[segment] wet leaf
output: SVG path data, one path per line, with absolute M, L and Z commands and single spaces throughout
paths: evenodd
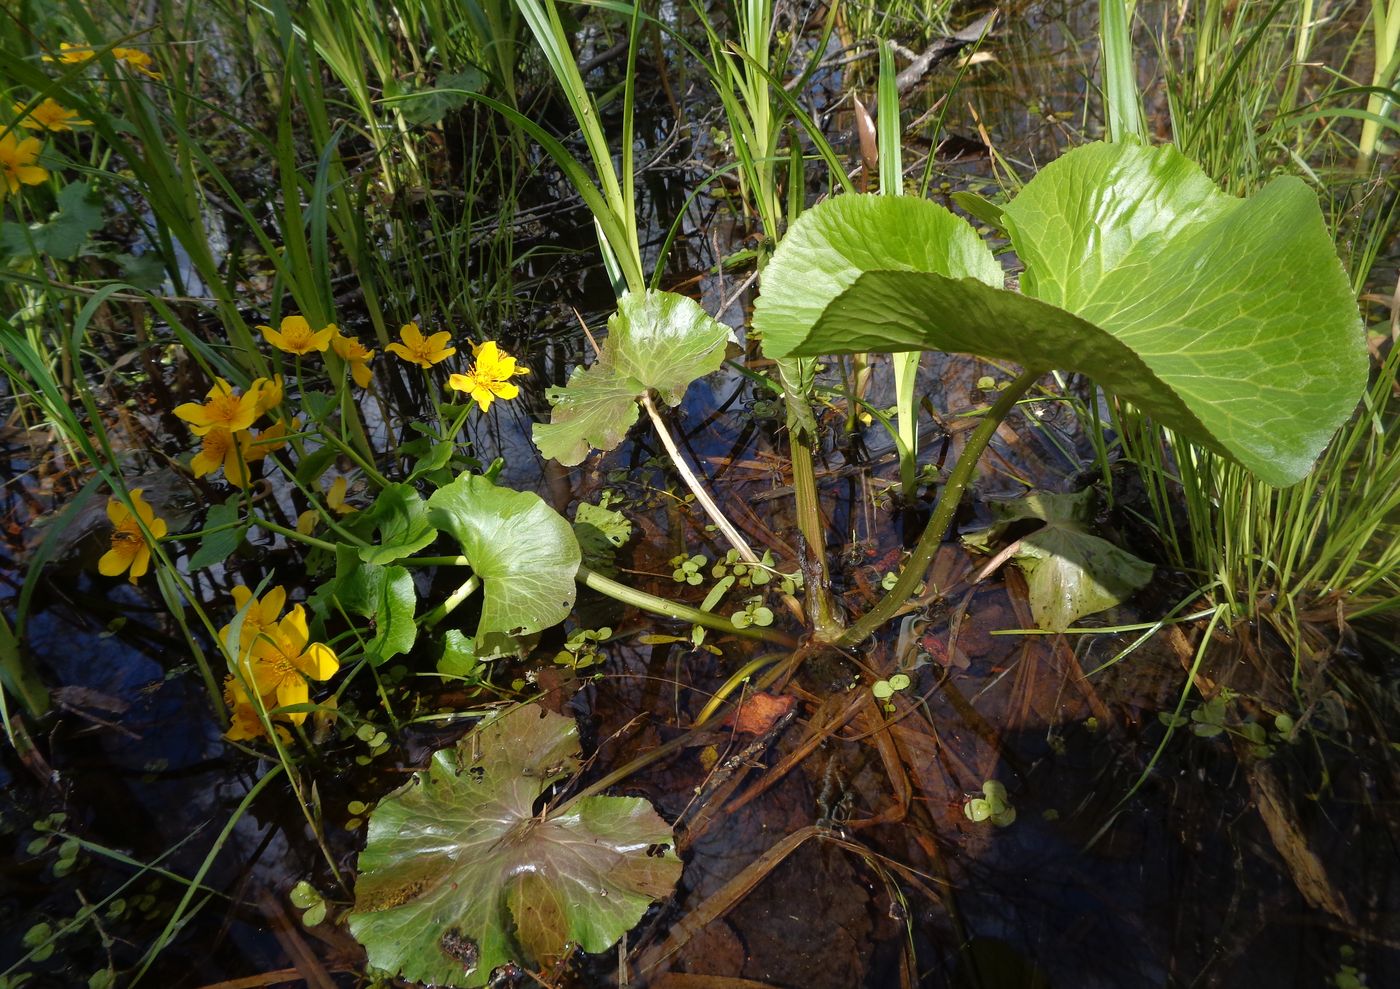
M 289 893 L 289 899 L 294 906 L 300 909 L 307 909 L 323 900 L 321 895 L 307 880 L 300 880 L 293 887 Z
M 383 489 L 371 507 L 362 513 L 362 519 L 373 525 L 372 545 L 359 549 L 359 557 L 363 562 L 382 565 L 406 557 L 430 544 L 437 537 L 437 531 L 429 521 L 427 504 L 410 484 L 390 484 Z
M 1036 493 L 1018 499 L 991 503 L 997 521 L 990 530 L 965 536 L 965 544 L 985 552 L 1010 523 L 1035 518 L 1046 522 L 1042 528 L 1022 538 L 1013 558 L 1027 579 L 1029 603 L 1038 628 L 1062 632 L 1080 618 L 1120 604 L 1150 581 L 1154 567 L 1089 531 L 1094 491 L 1090 489 L 1071 495 Z
M 840 196 L 805 212 L 782 241 L 768 267 L 753 321 L 768 356 L 938 349 L 1083 372 L 1171 428 L 1241 464 L 1272 485 L 1299 481 L 1355 405 L 1366 381 L 1367 359 L 1357 306 L 1312 191 L 1296 177 L 1280 177 L 1248 200 L 1221 193 L 1198 167 L 1170 146 L 1151 148 L 1130 144 L 1092 144 L 1071 151 L 1042 170 L 1002 212 L 1014 247 L 1025 266 L 1020 295 L 1002 289 L 1002 271 L 969 226 L 934 203 L 902 197 Z
M 764 692 L 757 692 L 744 698 L 739 707 L 725 718 L 724 724 L 733 727 L 734 731 L 741 734 L 764 735 L 796 705 L 796 698 L 791 695 L 775 695 Z
M 437 672 L 444 675 L 471 678 L 481 665 L 481 659 L 477 654 L 474 640 L 456 629 L 445 632 L 443 639 L 443 652 L 436 665 Z
M 580 752 L 575 721 L 529 705 L 505 713 L 482 725 L 455 747 L 434 753 L 428 769 L 377 807 L 371 815 L 366 848 L 360 856 L 355 908 L 348 918 L 351 932 L 368 950 L 370 965 L 413 981 L 460 987 L 484 986 L 492 969 L 509 961 L 542 964 L 560 956 L 571 941 L 591 952 L 605 951 L 636 923 L 653 900 L 669 895 L 681 872 L 669 827 L 642 798 L 594 796 L 579 801 L 558 817 L 534 817 L 531 807 L 544 789 L 577 769 Z
M 649 291 L 641 296 L 629 293 L 620 299 L 618 311 L 608 320 L 609 333 L 593 366 L 575 369 L 566 387 L 548 389 L 547 396 L 553 407 L 550 423 L 537 423 L 533 428 L 533 439 L 543 454 L 567 466 L 579 464 L 591 449 L 610 450 L 618 445 L 638 416 L 636 401 L 647 389 L 655 389 L 666 403 L 678 406 L 691 382 L 720 368 L 729 336 L 728 328 L 711 318 L 694 300 L 673 293 Z
M 573 529 L 583 554 L 583 562 L 591 569 L 608 576 L 616 575 L 616 551 L 628 541 L 632 533 L 632 524 L 621 512 L 608 508 L 605 500 L 604 504 L 580 503 L 576 511 Z
M 576 591 L 575 579 L 581 560 L 581 551 L 569 523 L 535 494 L 498 487 L 479 475 L 464 474 L 438 490 L 428 500 L 431 522 L 456 537 L 475 574 L 482 579 L 484 600 L 477 635 L 478 645 L 494 632 L 515 635 L 536 632 L 561 622 L 572 609 Z

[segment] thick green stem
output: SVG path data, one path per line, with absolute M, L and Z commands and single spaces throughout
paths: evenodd
M 806 546 L 810 571 L 804 575 L 808 612 L 811 616 L 814 630 L 819 637 L 834 637 L 843 627 L 833 607 L 829 590 L 825 543 L 826 532 L 820 512 L 812 451 L 808 437 L 800 431 L 789 429 L 797 527 Z
M 740 628 L 721 616 L 667 600 L 614 581 L 581 565 L 576 576 L 577 581 L 592 589 L 615 599 L 661 616 L 688 622 L 730 634 L 769 642 L 786 647 L 795 647 L 794 641 L 780 632 L 756 626 Z
M 894 616 L 905 602 L 917 592 L 950 525 L 979 460 L 999 426 L 1025 393 L 1044 372 L 1044 368 L 1031 368 L 1006 387 L 969 438 L 941 492 L 931 518 L 893 587 L 877 605 L 835 640 L 837 646 L 848 649 L 860 644 Z
M 469 597 L 482 585 L 478 576 L 474 574 L 465 581 L 447 598 L 431 611 L 418 619 L 418 624 L 421 629 L 432 629 Z

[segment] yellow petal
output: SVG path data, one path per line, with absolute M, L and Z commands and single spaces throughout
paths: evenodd
M 117 497 L 110 497 L 106 507 L 107 516 L 114 525 L 119 525 L 130 517 L 130 511 Z
M 309 692 L 307 684 L 301 677 L 290 676 L 285 678 L 278 686 L 276 692 L 277 703 L 279 707 L 287 707 L 307 704 L 309 700 Z M 282 714 L 294 724 L 301 724 L 307 716 L 308 712 L 304 711 L 289 711 Z
M 320 681 L 327 680 L 338 672 L 340 665 L 336 653 L 328 646 L 322 643 L 312 643 L 307 648 L 298 665 L 304 673 L 312 679 Z
M 134 584 L 138 578 L 145 575 L 148 571 L 151 557 L 151 550 L 147 544 L 141 542 L 132 544 L 135 548 L 129 574 L 129 581 Z
M 295 655 L 300 654 L 305 647 L 309 637 L 303 606 L 298 604 L 283 618 L 278 622 L 277 629 L 279 636 L 284 639 L 289 647 L 289 652 Z
M 271 625 L 279 618 L 286 602 L 286 588 L 282 585 L 275 585 L 265 594 L 260 604 L 261 610 L 265 624 Z
M 138 543 L 124 542 L 110 548 L 100 559 L 98 563 L 98 571 L 104 576 L 112 577 L 120 575 L 131 566 Z

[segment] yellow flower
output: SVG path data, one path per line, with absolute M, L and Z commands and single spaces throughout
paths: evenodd
M 348 483 L 345 477 L 341 476 L 335 478 L 326 496 L 327 505 L 338 514 L 347 515 L 357 511 L 356 507 L 346 503 L 346 495 L 348 487 Z
M 237 434 L 245 461 L 250 463 L 264 458 L 269 454 L 287 447 L 288 422 L 283 420 L 273 423 L 259 432 L 256 437 L 247 432 Z M 299 425 L 299 421 L 293 425 Z
M 257 392 L 256 415 L 261 416 L 271 409 L 281 404 L 284 394 L 284 380 L 282 375 L 278 374 L 271 379 L 263 377 L 256 378 L 249 387 L 249 394 Z
M 241 432 L 236 436 L 223 426 L 216 426 L 204 434 L 201 450 L 191 461 L 190 467 L 196 479 L 208 475 L 223 467 L 226 481 L 239 489 L 246 488 L 249 478 L 247 459 L 242 454 L 242 439 L 246 434 Z
M 231 724 L 224 737 L 231 741 L 244 741 L 264 737 L 265 731 L 259 712 L 245 688 L 234 675 L 228 675 L 224 685 L 224 701 L 230 710 Z M 275 706 L 275 696 L 260 697 L 262 710 L 267 711 Z M 276 732 L 283 741 L 290 741 L 290 734 L 280 725 L 274 725 Z
M 337 355 L 349 365 L 354 383 L 361 388 L 368 388 L 372 377 L 372 373 L 369 364 L 375 352 L 367 349 L 356 339 L 338 334 L 331 339 L 331 345 Z
M 306 317 L 299 315 L 291 315 L 283 318 L 280 324 L 280 332 L 262 324 L 257 327 L 272 345 L 285 352 L 300 355 L 325 351 L 330 344 L 332 337 L 338 332 L 334 323 L 318 331 L 312 331 Z
M 218 426 L 235 433 L 250 427 L 258 414 L 259 390 L 250 388 L 248 392 L 239 397 L 225 379 L 216 378 L 204 404 L 191 402 L 180 405 L 174 411 L 176 416 L 188 423 L 192 434 L 202 437 Z
M 476 360 L 466 374 L 451 374 L 448 383 L 452 389 L 468 392 L 483 412 L 488 411 L 493 399 L 511 400 L 519 394 L 519 387 L 509 381 L 510 377 L 528 374 L 528 369 L 517 367 L 516 360 L 498 349 L 495 342 L 488 341 L 473 348 Z
M 57 57 L 44 55 L 43 60 L 47 62 L 59 62 L 69 64 L 77 64 L 86 62 L 95 57 L 96 53 L 91 46 L 84 44 L 76 44 L 64 41 L 60 43 L 60 53 Z
M 223 693 L 225 704 L 230 710 L 230 727 L 224 734 L 225 738 L 231 741 L 242 741 L 260 738 L 263 734 L 263 724 L 247 692 L 232 674 L 225 679 Z
M 269 589 L 262 599 L 254 599 L 252 590 L 241 584 L 230 589 L 237 609 L 244 614 L 239 636 L 240 652 L 246 655 L 260 636 L 276 628 L 286 601 L 286 592 L 282 584 Z M 220 629 L 219 636 L 227 649 L 232 650 L 230 635 L 232 623 Z
M 111 548 L 99 559 L 98 569 L 103 576 L 117 576 L 129 569 L 129 581 L 134 584 L 149 568 L 151 549 L 141 528 L 141 522 L 155 539 L 166 536 L 168 526 L 165 521 L 155 516 L 153 508 L 142 499 L 143 489 L 131 489 L 130 496 L 135 514 L 117 497 L 110 498 L 107 507 L 107 514 L 114 527 L 111 537 Z
M 46 98 L 19 120 L 19 125 L 27 129 L 57 132 L 70 131 L 74 125 L 89 125 L 92 121 L 84 119 L 77 119 L 77 111 L 67 109 L 51 98 Z M 15 113 L 20 114 L 24 105 L 16 103 L 13 107 Z
M 125 63 L 153 80 L 159 81 L 163 78 L 162 74 L 153 68 L 154 62 L 151 56 L 147 53 L 137 49 L 116 47 L 111 50 L 112 57 Z
M 339 662 L 334 650 L 322 643 L 310 643 L 303 605 L 297 605 L 274 626 L 265 631 L 252 646 L 251 656 L 243 661 L 245 681 L 262 695 L 275 695 L 277 706 L 289 706 L 307 703 L 309 696 L 307 679 L 326 681 L 339 670 Z M 286 717 L 298 725 L 305 720 L 307 712 L 286 712 Z
M 217 471 L 222 465 L 226 481 L 240 489 L 246 488 L 250 478 L 249 465 L 286 446 L 287 423 L 278 421 L 254 436 L 248 429 L 234 433 L 221 426 L 216 426 L 204 435 L 201 450 L 192 460 L 190 466 L 195 477 L 203 477 Z
M 417 364 L 424 368 L 429 368 L 456 353 L 456 348 L 446 346 L 451 334 L 445 331 L 433 334 L 425 339 L 416 323 L 407 323 L 400 328 L 401 343 L 389 343 L 385 349 L 408 362 Z
M 320 517 L 319 513 L 314 509 L 309 509 L 299 514 L 295 527 L 298 532 L 304 535 L 312 535 L 315 530 L 317 522 Z
M 0 201 L 7 194 L 17 193 L 22 185 L 34 185 L 44 182 L 49 174 L 45 168 L 36 164 L 41 148 L 40 139 L 31 137 L 20 139 L 13 131 L 0 138 Z

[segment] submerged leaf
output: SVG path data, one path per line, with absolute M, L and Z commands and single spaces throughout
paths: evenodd
M 616 576 L 616 551 L 631 538 L 632 524 L 622 513 L 608 507 L 609 501 L 605 495 L 603 503 L 599 505 L 583 502 L 577 508 L 573 528 L 581 548 L 584 562 L 589 568 L 606 576 Z
M 674 293 L 649 291 L 640 296 L 629 293 L 621 298 L 617 312 L 609 319 L 609 333 L 593 366 L 575 369 L 566 387 L 549 389 L 546 395 L 554 407 L 550 423 L 537 423 L 533 428 L 533 439 L 543 454 L 569 467 L 581 462 L 591 448 L 609 451 L 618 445 L 638 416 L 636 400 L 649 389 L 655 389 L 666 403 L 678 406 L 691 382 L 720 368 L 730 330 L 709 316 L 691 299 Z
M 590 953 L 606 950 L 639 921 L 650 903 L 670 893 L 682 870 L 672 846 L 672 831 L 643 798 L 595 796 L 580 800 L 559 816 L 535 817 L 532 806 L 545 789 L 578 768 L 579 746 L 575 721 L 528 705 L 495 717 L 451 748 L 434 753 L 428 769 L 380 804 L 371 815 L 366 848 L 360 855 L 355 907 L 349 918 L 350 931 L 367 949 L 372 966 L 426 984 L 468 987 L 484 985 L 492 969 L 508 961 L 545 965 L 574 942 Z
M 1175 148 L 1095 143 L 1072 151 L 1044 168 L 1002 212 L 1015 249 L 1026 266 L 1019 294 L 1004 290 L 990 253 L 966 224 L 933 203 L 899 197 L 842 196 L 817 206 L 797 220 L 770 261 L 753 321 L 769 356 L 939 349 L 1015 361 L 1025 366 L 1079 370 L 1181 434 L 1238 462 L 1271 484 L 1290 484 L 1304 476 L 1337 427 L 1350 415 L 1366 381 L 1367 361 L 1358 309 L 1312 192 L 1298 178 L 1278 178 L 1249 200 L 1227 196 Z
M 1019 565 L 1026 578 L 1031 611 L 1039 628 L 1062 632 L 1080 618 L 1120 604 L 1150 581 L 1154 567 L 1088 530 L 1094 491 L 1088 488 L 1076 495 L 1037 493 L 1009 501 L 991 503 L 998 520 L 990 530 L 965 536 L 967 545 L 990 552 L 989 542 L 1013 522 L 1029 519 L 1043 519 L 1045 526 L 1022 538 L 1012 560 Z
M 569 523 L 534 493 L 498 487 L 482 476 L 463 474 L 450 484 L 438 489 L 428 500 L 430 521 L 456 538 L 474 573 L 482 579 L 484 600 L 476 637 L 479 646 L 494 633 L 527 634 L 555 625 L 568 616 L 576 596 L 575 578 L 581 561 L 581 551 Z

